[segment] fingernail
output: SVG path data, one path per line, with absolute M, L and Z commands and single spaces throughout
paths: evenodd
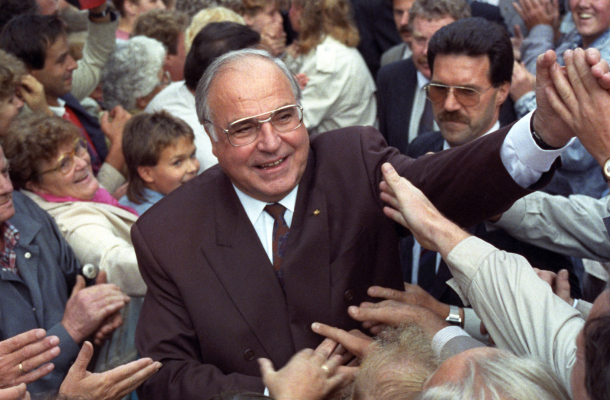
M 319 329 L 320 327 L 319 323 L 315 322 L 314 323 L 313 322 L 311 326 L 312 330 L 314 330 L 315 331 Z
M 59 344 L 60 341 L 58 337 L 57 336 L 54 336 L 50 337 L 49 343 L 54 346 Z
M 46 331 L 42 329 L 40 329 L 36 331 L 36 336 L 40 339 L 44 337 L 45 337 L 46 333 Z
M 391 165 L 388 163 L 384 163 L 382 166 L 382 171 L 387 173 L 391 171 Z

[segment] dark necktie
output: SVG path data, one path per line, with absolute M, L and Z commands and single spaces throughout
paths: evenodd
M 273 230 L 273 240 L 272 244 L 273 256 L 273 266 L 275 271 L 281 271 L 281 264 L 284 253 L 285 246 L 288 238 L 289 228 L 284 218 L 284 215 L 286 208 L 280 204 L 274 203 L 265 207 L 264 210 L 273 217 L 274 221 Z
M 433 129 L 434 118 L 431 101 L 426 97 L 425 105 L 420 121 L 418 129 L 418 135 L 428 132 L 432 131 Z

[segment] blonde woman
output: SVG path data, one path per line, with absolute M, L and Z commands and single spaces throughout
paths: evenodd
M 292 27 L 299 36 L 298 40 L 291 48 L 285 61 L 294 74 L 305 74 L 309 80 L 303 91 L 304 123 L 310 134 L 356 125 L 374 125 L 376 116 L 375 84 L 362 57 L 356 48 L 359 42 L 359 34 L 352 20 L 350 4 L 348 0 L 292 0 L 289 12 L 289 17 Z

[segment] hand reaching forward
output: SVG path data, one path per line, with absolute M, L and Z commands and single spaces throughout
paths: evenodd
M 90 373 L 86 369 L 93 355 L 93 345 L 89 342 L 85 342 L 82 347 L 76 360 L 70 369 L 60 388 L 59 393 L 71 398 L 86 398 L 92 400 L 116 400 L 120 399 L 137 388 L 147 379 L 161 368 L 161 362 L 155 362 L 149 358 L 143 358 L 102 373 Z
M 55 336 L 45 337 L 46 333 L 44 329 L 33 329 L 0 342 L 0 388 L 6 388 L 16 386 L 22 383 L 28 384 L 48 374 L 54 369 L 54 365 L 50 361 L 60 353 L 59 344 L 59 338 Z
M 456 225 L 444 217 L 425 196 L 422 192 L 405 179 L 399 176 L 389 162 L 382 165 L 383 180 L 380 185 L 382 200 L 390 205 L 383 208 L 385 215 L 407 228 L 411 231 L 417 241 L 426 249 L 439 252 L 443 258 L 462 240 L 470 236 Z
M 608 111 L 610 104 L 610 92 L 599 84 L 608 70 L 608 65 L 604 60 L 600 60 L 598 50 L 592 49 L 585 51 L 580 49 L 566 51 L 564 55 L 566 65 L 565 72 L 558 68 L 551 69 L 551 76 L 556 90 L 548 90 L 547 94 L 550 105 L 564 123 L 570 126 L 570 129 L 574 131 L 583 145 L 601 166 L 610 156 L 610 115 Z M 599 60 L 599 62 L 591 66 L 590 61 Z M 593 75 L 594 68 L 598 76 Z
M 85 282 L 83 277 L 79 275 L 70 297 L 68 300 L 61 323 L 76 343 L 80 343 L 90 335 L 98 330 L 106 318 L 118 312 L 124 305 L 130 301 L 129 297 L 122 292 L 119 287 L 113 284 L 99 284 L 89 287 L 85 287 Z
M 283 368 L 276 372 L 271 361 L 264 358 L 258 360 L 264 384 L 269 390 L 270 396 L 277 400 L 321 400 L 334 390 L 346 384 L 351 380 L 351 376 L 338 369 L 343 359 L 340 355 L 330 355 L 327 349 L 323 350 L 319 348 L 315 350 L 309 349 L 304 349 L 295 354 Z
M 549 97 L 555 90 L 554 80 L 551 76 L 551 73 L 560 71 L 561 67 L 556 63 L 556 55 L 554 51 L 549 50 L 538 57 L 536 65 L 536 96 L 537 108 L 533 118 L 534 129 L 546 144 L 556 148 L 560 148 L 566 145 L 575 134 L 571 128 L 557 112 L 555 108 L 551 106 Z
M 4 389 L 0 389 L 0 400 L 30 400 L 31 398 L 29 393 L 26 388 L 26 383 L 19 384 L 20 385 Z

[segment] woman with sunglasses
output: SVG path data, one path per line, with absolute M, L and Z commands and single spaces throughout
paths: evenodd
M 61 232 L 82 264 L 90 263 L 107 273 L 108 283 L 115 283 L 129 296 L 144 296 L 146 288 L 138 269 L 137 262 L 130 236 L 130 228 L 139 216 L 132 209 L 121 206 L 99 183 L 93 173 L 86 143 L 75 126 L 68 121 L 56 116 L 31 115 L 15 121 L 3 139 L 2 146 L 10 165 L 10 173 L 14 186 L 32 199 L 55 219 Z

